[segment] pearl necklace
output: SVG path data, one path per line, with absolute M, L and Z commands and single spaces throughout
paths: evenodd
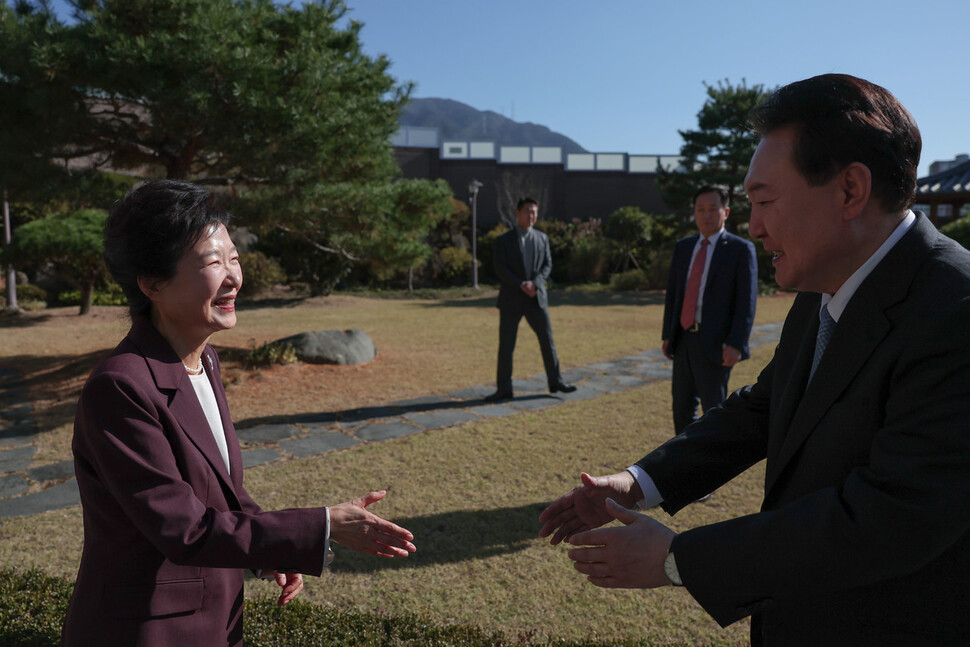
M 197 368 L 193 369 L 183 363 L 184 368 L 189 375 L 196 376 L 203 374 L 203 368 L 201 360 L 201 356 Z

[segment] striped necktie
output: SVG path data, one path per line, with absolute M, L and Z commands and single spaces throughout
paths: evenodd
M 820 323 L 816 341 L 815 350 L 811 369 L 809 377 L 809 382 L 812 379 L 822 356 L 834 330 L 836 323 L 830 314 L 827 305 L 822 307 L 820 314 Z

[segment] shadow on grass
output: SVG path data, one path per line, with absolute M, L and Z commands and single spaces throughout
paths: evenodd
M 5 382 L 0 389 L 0 394 L 10 399 L 10 393 L 17 394 L 7 404 L 42 402 L 41 408 L 33 409 L 33 415 L 44 419 L 46 428 L 53 428 L 73 421 L 77 398 L 83 382 L 97 364 L 111 349 L 104 349 L 77 355 L 19 355 L 3 358 L 0 362 L 0 367 L 12 372 L 16 377 Z
M 561 399 L 554 395 L 541 393 L 517 395 L 513 400 L 506 400 L 495 403 L 486 402 L 483 398 L 472 398 L 452 400 L 433 396 L 426 398 L 419 398 L 410 403 L 401 403 L 348 409 L 340 411 L 254 417 L 235 421 L 235 429 L 240 430 L 264 424 L 302 424 L 315 425 L 339 422 L 348 423 L 363 423 L 398 417 L 410 413 L 432 413 L 438 411 L 457 410 L 494 404 L 507 405 L 542 399 Z M 491 388 L 483 388 L 483 395 L 490 393 Z
M 623 292 L 607 290 L 552 290 L 549 294 L 550 306 L 577 306 L 652 305 L 663 305 L 665 298 L 663 291 L 639 292 Z M 450 307 L 471 307 L 494 306 L 497 294 L 493 293 L 481 298 L 449 299 L 441 299 L 437 301 L 424 303 L 424 307 L 431 308 Z
M 9 314 L 3 311 L 0 315 L 0 328 L 28 328 L 46 321 L 53 317 L 49 314 L 35 314 L 28 316 L 21 314 Z
M 336 546 L 337 557 L 329 568 L 337 572 L 354 573 L 366 573 L 386 570 L 417 569 L 427 566 L 475 560 L 517 552 L 529 547 L 537 538 L 540 527 L 538 516 L 548 502 L 523 505 L 519 507 L 484 510 L 462 510 L 415 517 L 390 519 L 395 523 L 413 532 L 418 551 L 406 558 L 389 559 L 357 553 Z

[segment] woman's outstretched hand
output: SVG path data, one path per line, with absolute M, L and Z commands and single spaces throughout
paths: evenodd
M 417 550 L 413 542 L 413 534 L 406 529 L 383 519 L 366 510 L 367 506 L 384 498 L 387 492 L 382 490 L 366 494 L 353 500 L 330 507 L 330 539 L 344 547 L 360 552 L 387 557 L 405 557 Z

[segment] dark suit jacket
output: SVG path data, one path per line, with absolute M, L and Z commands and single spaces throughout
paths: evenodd
M 525 294 L 520 287 L 522 282 L 532 279 L 537 289 L 536 299 L 540 308 L 547 308 L 548 302 L 546 284 L 552 268 L 552 262 L 548 236 L 533 228 L 533 266 L 527 269 L 519 246 L 517 230 L 514 228 L 496 238 L 493 250 L 493 268 L 500 281 L 500 287 L 497 304 L 500 309 L 510 308 L 514 311 L 521 311 L 530 304 L 532 298 Z
M 774 356 L 754 385 L 741 389 L 687 430 L 638 462 L 655 481 L 671 514 L 763 459 L 767 458 L 764 503 L 760 513 L 690 530 L 676 537 L 672 546 L 683 581 L 696 600 L 723 626 L 753 613 L 753 640 L 762 631 L 767 645 L 970 645 L 970 322 L 970 255 L 921 217 L 857 289 L 840 318 L 813 381 L 805 389 L 818 326 L 819 294 L 800 294 L 791 309 Z
M 706 283 L 703 289 L 703 299 L 699 334 L 706 359 L 720 367 L 722 363 L 722 345 L 727 344 L 741 351 L 742 359 L 749 359 L 749 338 L 755 316 L 757 293 L 757 265 L 754 244 L 724 230 L 713 250 Z M 693 248 L 700 235 L 696 234 L 677 241 L 671 265 L 666 294 L 662 339 L 671 341 L 670 352 L 674 353 L 683 330 L 680 325 L 680 315 L 684 299 Z
M 84 520 L 84 543 L 80 566 L 63 633 L 64 645 L 175 645 L 185 647 L 242 644 L 243 569 L 293 569 L 319 576 L 324 562 L 325 508 L 263 512 L 244 490 L 242 460 L 221 381 L 218 359 L 212 347 L 205 347 L 203 361 L 221 412 L 229 453 L 231 476 L 227 471 L 197 397 L 178 356 L 147 320 L 138 318 L 122 343 L 95 369 L 84 388 L 77 409 L 73 447 Z

